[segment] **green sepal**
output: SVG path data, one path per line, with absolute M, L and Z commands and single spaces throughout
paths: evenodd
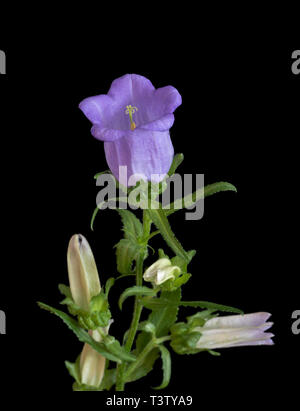
M 65 361 L 65 365 L 71 377 L 72 376 L 74 378 L 76 383 L 80 385 L 81 384 L 80 365 L 80 355 L 79 355 L 76 360 L 75 363 L 72 363 L 68 361 Z
M 174 329 L 173 327 L 171 331 L 172 333 L 172 339 L 170 344 L 172 348 L 176 353 L 181 355 L 186 354 L 194 354 L 199 352 L 199 350 L 196 346 L 201 336 L 201 332 L 194 331 L 188 332 L 188 330 L 187 329 L 184 333 L 182 329 L 180 333 L 173 333 Z M 178 332 L 178 327 L 177 330 Z

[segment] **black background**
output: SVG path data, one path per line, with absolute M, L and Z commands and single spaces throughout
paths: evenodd
M 116 272 L 113 246 L 120 240 L 121 227 L 118 214 L 109 209 L 97 216 L 94 233 L 88 228 L 97 192 L 93 175 L 107 168 L 102 144 L 90 135 L 90 124 L 77 107 L 84 97 L 107 92 L 113 79 L 127 73 L 136 73 L 148 77 L 156 88 L 172 84 L 182 94 L 183 104 L 176 111 L 171 134 L 176 153 L 183 152 L 186 157 L 179 171 L 183 173 L 205 173 L 205 183 L 228 180 L 237 187 L 238 193 L 220 193 L 206 200 L 204 218 L 198 222 L 185 221 L 183 211 L 169 218 L 173 228 L 185 248 L 199 250 L 190 267 L 194 277 L 183 289 L 185 299 L 200 299 L 239 307 L 246 312 L 269 311 L 272 315 L 275 346 L 271 347 L 249 347 L 224 350 L 220 358 L 202 354 L 182 357 L 172 353 L 173 371 L 170 387 L 162 393 L 190 393 L 199 406 L 205 397 L 226 406 L 238 405 L 237 392 L 251 404 L 270 402 L 284 397 L 287 401 L 295 401 L 296 378 L 291 373 L 299 367 L 299 337 L 291 333 L 291 313 L 299 308 L 299 276 L 292 264 L 296 247 L 289 234 L 297 231 L 296 224 L 297 165 L 296 141 L 299 133 L 299 77 L 291 72 L 291 53 L 300 46 L 292 30 L 271 26 L 271 20 L 235 20 L 233 24 L 219 25 L 212 14 L 207 23 L 205 16 L 194 16 L 192 10 L 180 17 L 155 11 L 147 17 L 133 5 L 128 5 L 127 12 L 116 8 L 114 13 L 93 9 L 75 20 L 70 15 L 58 13 L 52 20 L 34 19 L 16 34 L 14 23 L 1 38 L 0 48 L 7 53 L 7 75 L 0 76 L 1 110 L 3 236 L 0 305 L 7 315 L 7 335 L 0 336 L 1 354 L 1 387 L 27 392 L 29 399 L 36 392 L 70 393 L 72 381 L 64 367 L 64 360 L 74 360 L 82 346 L 57 318 L 39 310 L 36 304 L 38 300 L 57 306 L 60 299 L 56 284 L 67 281 L 66 248 L 72 234 L 81 233 L 87 237 L 94 251 L 102 283 Z M 127 300 L 122 313 L 112 305 L 115 322 L 110 331 L 119 338 L 128 327 L 133 301 Z M 161 374 L 159 361 L 153 373 L 141 381 L 125 386 L 132 393 L 147 392 L 149 387 L 160 384 Z M 112 291 L 112 303 L 116 302 L 123 288 L 132 284 L 124 278 Z M 155 249 L 165 244 L 157 238 L 151 244 Z M 186 308 L 182 318 L 194 311 Z M 98 395 L 104 401 L 108 394 Z M 283 379 L 288 385 L 283 389 Z

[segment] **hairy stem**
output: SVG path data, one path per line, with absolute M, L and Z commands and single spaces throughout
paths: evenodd
M 151 220 L 146 212 L 144 210 L 143 215 L 143 236 L 145 239 L 145 249 L 141 251 L 140 255 L 138 257 L 136 265 L 136 285 L 141 286 L 143 282 L 143 264 L 146 254 L 146 248 L 151 228 Z M 135 338 L 142 310 L 141 298 L 137 295 L 135 298 L 133 316 L 127 339 L 125 345 L 125 349 L 130 352 Z M 126 379 L 124 373 L 126 364 L 123 363 L 117 366 L 117 374 L 116 391 L 123 391 L 124 389 Z

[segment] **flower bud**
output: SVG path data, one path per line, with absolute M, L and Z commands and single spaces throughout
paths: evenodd
M 101 289 L 98 273 L 94 257 L 90 247 L 87 241 L 81 234 L 73 235 L 69 243 L 68 251 L 67 255 L 68 271 L 71 293 L 75 303 L 82 309 L 86 311 L 90 311 L 90 304 L 91 298 L 99 294 Z M 105 366 L 105 358 L 97 352 L 88 344 L 84 345 L 80 358 L 80 365 L 81 383 L 91 386 L 98 387 L 101 383 L 104 374 Z M 101 334 L 96 330 L 90 330 L 89 333 L 95 341 L 101 341 Z
M 144 280 L 147 281 L 151 282 L 155 285 L 157 286 L 162 284 L 168 280 L 171 279 L 175 279 L 175 275 L 180 273 L 180 268 L 176 266 L 173 266 L 171 262 L 168 258 L 162 258 L 158 260 L 148 268 L 145 272 L 143 276 Z
M 73 235 L 69 243 L 67 257 L 68 270 L 71 293 L 75 303 L 81 308 L 86 311 L 88 311 L 91 298 L 99 294 L 101 289 L 97 268 L 92 251 L 86 239 L 82 235 L 78 234 L 79 235 Z
M 200 332 L 201 336 L 196 345 L 197 349 L 209 349 L 256 345 L 272 345 L 273 343 L 272 338 L 274 335 L 270 333 L 264 333 L 274 324 L 271 322 L 266 322 L 271 315 L 272 314 L 262 312 L 243 315 L 236 315 L 211 318 L 201 327 L 195 327 L 194 331 Z
M 105 357 L 104 357 L 93 349 L 89 344 L 84 344 L 84 346 L 80 358 L 80 365 L 81 383 L 91 386 L 98 387 L 100 386 L 104 374 L 105 366 Z M 99 342 L 101 341 L 101 337 L 98 331 L 94 330 L 89 332 L 93 339 Z

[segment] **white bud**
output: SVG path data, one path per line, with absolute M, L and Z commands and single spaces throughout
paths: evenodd
M 101 289 L 98 272 L 92 251 L 86 239 L 82 235 L 78 234 L 79 235 L 73 235 L 69 243 L 67 255 L 68 270 L 71 293 L 75 303 L 81 308 L 87 311 L 89 310 L 89 304 L 92 297 L 98 295 Z
M 172 265 L 171 261 L 167 258 L 161 258 L 149 267 L 145 272 L 143 276 L 144 280 L 147 281 L 151 282 L 156 285 L 159 285 L 165 282 L 170 279 L 175 279 L 175 274 L 180 272 L 181 271 L 179 267 L 175 266 Z
M 100 281 L 94 257 L 91 249 L 87 241 L 81 234 L 73 235 L 69 243 L 68 251 L 67 255 L 68 271 L 71 293 L 75 303 L 84 310 L 88 312 L 91 298 L 99 294 L 101 290 Z M 105 358 L 97 352 L 88 344 L 84 344 L 80 359 L 80 365 L 81 383 L 91 386 L 98 387 L 101 383 L 104 374 L 105 366 Z M 101 334 L 96 330 L 90 330 L 89 333 L 93 339 L 99 342 L 101 341 Z M 108 329 L 104 330 L 107 334 Z

